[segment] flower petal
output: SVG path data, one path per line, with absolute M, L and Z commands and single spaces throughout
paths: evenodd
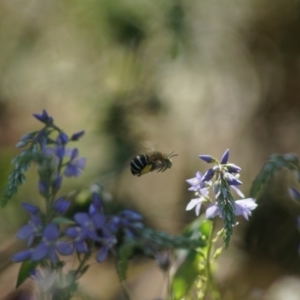
M 79 224 L 83 226 L 84 225 L 91 220 L 90 219 L 90 218 L 88 214 L 87 213 L 83 213 L 79 212 L 80 213 L 76 213 L 74 216 L 74 220 Z
M 211 219 L 218 215 L 220 216 L 220 211 L 219 207 L 215 204 L 211 205 L 211 206 L 207 208 L 206 213 L 206 217 L 207 219 Z
M 186 210 L 192 210 L 200 201 L 200 199 L 198 198 L 194 199 L 192 199 L 188 204 L 186 207 Z
M 245 197 L 243 193 L 242 193 L 240 189 L 239 190 L 236 186 L 232 185 L 231 184 L 231 188 L 242 198 L 244 198 Z
M 229 156 L 229 149 L 227 149 L 222 156 L 221 160 L 220 161 L 221 164 L 226 164 L 228 162 Z
M 198 217 L 200 212 L 201 206 L 201 204 L 203 203 L 199 202 L 196 206 L 195 212 Z
M 29 203 L 22 203 L 22 207 L 27 211 L 30 213 L 35 214 L 39 211 L 38 207 Z
M 45 238 L 49 241 L 51 241 L 56 240 L 59 236 L 59 230 L 57 225 L 53 223 L 51 223 L 47 225 L 44 231 L 44 234 L 43 234 Z
M 214 158 L 210 155 L 199 155 L 199 158 L 208 163 L 212 163 L 216 162 L 216 159 Z
M 31 260 L 36 261 L 42 260 L 43 259 L 47 256 L 49 249 L 49 247 L 43 242 L 42 242 L 34 249 L 33 250 L 31 256 Z
M 11 260 L 15 262 L 21 262 L 27 260 L 31 257 L 32 250 L 30 249 L 28 249 L 17 253 L 13 256 L 12 256 Z
M 97 261 L 100 262 L 104 261 L 107 257 L 108 253 L 108 248 L 107 246 L 103 246 L 98 252 L 96 258 Z
M 56 264 L 58 260 L 58 257 L 56 252 L 54 248 L 55 247 L 49 247 L 48 256 L 52 264 Z
M 56 244 L 56 249 L 60 254 L 64 255 L 68 255 L 72 254 L 74 250 L 71 244 L 67 242 L 62 241 L 58 241 Z
M 82 241 L 77 241 L 79 242 L 75 242 L 74 245 L 76 249 L 77 252 L 82 253 L 87 253 L 89 250 L 87 246 L 86 242 Z
M 27 224 L 23 226 L 22 226 L 17 233 L 17 235 L 16 235 L 18 239 L 26 239 L 33 233 L 34 229 L 32 225 L 31 224 Z

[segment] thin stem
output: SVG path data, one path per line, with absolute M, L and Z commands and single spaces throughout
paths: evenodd
M 207 252 L 206 255 L 205 266 L 206 280 L 203 293 L 203 298 L 204 300 L 207 296 L 209 292 L 213 279 L 211 268 L 211 254 L 213 246 L 213 241 L 214 233 L 216 226 L 216 221 L 215 218 L 212 222 L 211 230 L 209 235 Z
M 122 286 L 122 290 L 124 294 L 126 300 L 131 300 L 131 298 L 128 291 L 128 288 L 125 281 L 124 280 L 120 280 L 121 286 Z M 111 251 L 114 256 L 114 260 L 113 258 L 116 268 L 117 271 L 118 269 L 118 264 L 117 266 L 118 262 L 117 253 L 115 250 L 116 249 L 111 248 Z
M 131 299 L 128 292 L 128 288 L 125 282 L 123 281 L 121 281 L 122 288 L 124 295 L 127 300 L 130 300 Z
M 84 258 L 81 260 L 80 261 L 78 268 L 77 266 L 77 271 L 76 269 L 74 276 L 75 274 L 75 279 L 78 279 L 80 274 L 81 277 L 80 271 L 81 272 L 84 267 L 86 266 L 86 262 L 87 262 L 90 256 L 90 252 L 86 254 L 84 254 Z

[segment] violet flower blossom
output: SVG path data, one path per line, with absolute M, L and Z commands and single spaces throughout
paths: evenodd
M 248 199 L 238 200 L 234 202 L 235 207 L 234 208 L 234 214 L 237 216 L 242 215 L 247 221 L 249 216 L 251 216 L 251 211 L 255 209 L 257 206 L 256 202 L 255 204 L 255 199 L 251 198 L 246 198 Z M 218 215 L 219 217 L 223 218 L 222 212 L 221 211 L 217 203 L 213 203 L 206 211 L 206 217 L 207 219 L 211 219 Z

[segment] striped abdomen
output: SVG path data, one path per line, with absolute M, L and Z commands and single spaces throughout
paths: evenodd
M 131 162 L 131 173 L 134 175 L 140 176 L 147 172 L 143 172 L 144 168 L 148 166 L 149 162 L 149 158 L 147 154 L 140 154 L 133 158 Z M 148 172 L 150 171 L 149 169 Z

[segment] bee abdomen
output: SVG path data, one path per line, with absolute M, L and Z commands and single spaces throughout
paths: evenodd
M 143 154 L 135 156 L 131 162 L 131 171 L 133 175 L 141 176 L 141 171 L 148 165 L 149 161 L 149 159 L 147 155 L 145 154 Z

